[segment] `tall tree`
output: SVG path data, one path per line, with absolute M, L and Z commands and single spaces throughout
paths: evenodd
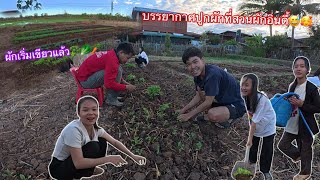
M 41 9 L 42 6 L 43 5 L 36 0 L 17 0 L 17 7 L 18 9 L 23 11 L 24 12 L 29 9 L 32 10 L 32 7 L 34 10 Z
M 314 25 L 310 30 L 310 38 L 308 42 L 308 43 L 312 49 L 319 49 L 320 51 L 320 25 Z
M 287 4 L 292 3 L 292 0 L 243 0 L 245 1 L 241 4 L 240 5 L 239 10 L 241 13 L 241 15 L 253 15 L 260 12 L 264 15 L 268 14 L 272 14 L 275 16 L 280 16 L 286 12 L 284 10 L 287 5 Z M 272 36 L 272 25 L 269 25 L 270 31 L 270 36 Z
M 291 15 L 296 15 L 300 18 L 308 14 L 314 14 L 312 15 L 320 14 L 320 3 L 311 3 L 311 0 L 303 0 L 303 3 L 302 0 L 295 0 L 289 4 L 285 7 L 285 10 L 289 10 L 291 13 Z M 295 27 L 292 27 L 292 44 L 291 48 L 294 48 L 294 33 Z

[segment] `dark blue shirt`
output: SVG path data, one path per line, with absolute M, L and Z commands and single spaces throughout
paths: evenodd
M 205 75 L 203 79 L 200 78 L 200 76 L 194 78 L 195 85 L 200 87 L 201 91 L 205 91 L 205 95 L 208 96 L 215 96 L 215 98 L 218 102 L 219 105 L 231 105 L 229 104 L 244 106 L 244 103 L 240 93 L 240 86 L 236 79 L 230 74 L 222 69 L 214 65 L 210 64 L 206 64 L 205 67 Z

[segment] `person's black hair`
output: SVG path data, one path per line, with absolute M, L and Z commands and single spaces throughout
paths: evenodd
M 298 56 L 293 60 L 292 69 L 293 71 L 294 67 L 294 66 L 297 60 L 301 59 L 304 60 L 305 65 L 307 69 L 307 73 L 308 71 L 307 75 L 311 72 L 311 68 L 309 59 L 307 57 L 303 56 Z
M 142 47 L 140 47 L 142 53 L 144 50 L 144 48 Z
M 314 76 L 320 76 L 320 67 L 319 67 L 314 74 Z
M 122 42 L 124 43 L 120 43 L 116 49 L 116 52 L 123 51 L 124 53 L 130 55 L 128 54 L 134 55 L 135 53 L 133 47 L 130 43 L 126 42 Z
M 251 79 L 252 83 L 251 95 L 249 96 L 245 96 L 243 97 L 245 101 L 247 109 L 247 110 L 253 112 L 251 113 L 255 113 L 257 107 L 261 97 L 258 100 L 258 93 L 264 95 L 263 93 L 259 91 L 259 81 L 258 77 L 254 74 L 253 73 L 250 73 L 243 75 L 241 79 L 241 83 L 243 83 L 247 81 L 249 79 Z
M 203 58 L 203 54 L 199 48 L 195 47 L 190 47 L 188 48 L 184 51 L 184 52 L 182 56 L 182 60 L 186 65 L 186 61 L 191 57 L 197 56 L 198 57 L 201 59 Z
M 88 95 L 86 96 L 85 96 L 79 99 L 77 105 L 77 113 L 80 118 L 80 114 L 79 116 L 80 112 L 81 106 L 85 101 L 89 100 L 95 102 L 97 104 L 97 108 L 99 112 L 99 105 L 98 101 L 92 96 Z M 97 124 L 97 120 L 94 124 L 94 128 L 96 129 L 100 129 L 100 128 Z
M 68 72 L 70 69 L 72 64 L 73 66 L 74 64 L 71 58 L 67 57 L 67 60 L 61 63 L 59 68 L 59 72 L 63 72 L 61 73 Z

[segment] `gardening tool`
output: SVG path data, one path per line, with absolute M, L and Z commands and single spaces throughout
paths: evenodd
M 249 161 L 249 157 L 250 147 L 247 146 L 246 148 L 245 157 L 244 161 L 237 161 L 234 166 L 232 170 L 231 176 L 232 178 L 238 180 L 236 179 L 243 180 L 247 179 L 245 180 L 250 180 L 254 178 L 255 174 L 255 170 L 256 166 L 250 165 Z M 242 177 L 240 178 L 236 176 L 234 176 L 239 170 L 237 169 L 241 168 L 247 170 L 251 173 L 251 176 L 246 177 L 248 178 Z

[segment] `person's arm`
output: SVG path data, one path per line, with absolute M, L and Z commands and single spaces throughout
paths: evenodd
M 116 91 L 122 91 L 126 90 L 126 86 L 127 85 L 116 82 L 116 80 L 118 73 L 118 68 L 120 67 L 115 64 L 112 64 L 113 62 L 109 64 L 106 64 L 105 68 L 104 77 L 104 84 L 106 89 L 112 89 Z
M 84 158 L 83 155 L 82 149 L 80 148 L 69 147 L 70 155 L 71 153 L 72 160 L 76 169 L 82 169 L 91 168 L 100 165 L 108 163 L 114 164 L 112 165 L 116 166 L 120 166 L 124 164 L 127 164 L 127 162 L 120 156 L 113 155 L 99 158 Z
M 304 112 L 315 113 L 320 113 L 320 90 L 318 87 L 318 89 L 312 92 L 311 95 L 313 99 L 313 103 L 311 104 L 307 104 L 309 103 L 302 102 L 301 110 L 306 111 Z
M 146 158 L 144 157 L 133 154 L 124 144 L 119 141 L 115 139 L 110 135 L 106 132 L 101 136 L 108 141 L 107 142 L 115 148 L 122 153 L 123 153 L 129 157 L 133 160 L 138 164 L 141 165 L 145 165 L 146 163 Z
M 205 101 L 202 103 L 196 108 L 190 112 L 189 113 L 190 118 L 201 112 L 202 112 L 210 108 L 215 98 L 214 96 L 206 96 Z
M 252 145 L 253 136 L 256 130 L 256 123 L 252 122 L 250 126 L 250 128 L 247 142 L 246 146 L 251 147 Z
M 251 147 L 252 146 L 252 142 L 253 136 L 256 131 L 256 124 L 260 122 L 264 117 L 265 111 L 265 109 L 268 109 L 268 106 L 271 106 L 271 103 L 270 103 L 268 98 L 265 96 L 261 94 L 259 94 L 258 97 L 258 101 L 259 101 L 256 108 L 255 112 L 253 112 L 252 121 L 250 127 L 247 144 L 247 146 Z
M 197 91 L 196 90 L 196 94 L 190 102 L 182 109 L 181 108 L 180 114 L 183 114 L 187 111 L 192 108 L 197 104 L 199 103 L 201 99 L 200 96 L 199 92 Z
M 131 85 L 132 84 L 126 81 L 126 79 L 125 81 L 123 77 L 121 80 L 123 84 L 127 85 Z
M 116 166 L 123 165 L 121 164 L 126 164 L 126 161 L 119 156 L 111 156 L 94 159 L 90 158 L 84 158 L 83 155 L 81 144 L 83 140 L 83 136 L 81 132 L 82 131 L 75 127 L 71 127 L 63 132 L 62 136 L 64 137 L 64 143 L 67 147 L 71 155 L 73 163 L 74 163 L 76 169 L 80 169 L 91 168 L 101 164 L 110 163 Z

